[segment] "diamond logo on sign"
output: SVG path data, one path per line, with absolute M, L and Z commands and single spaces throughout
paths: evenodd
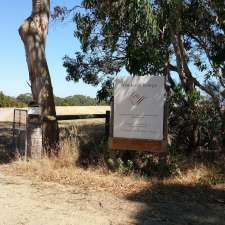
M 145 97 L 138 94 L 139 93 L 133 92 L 135 93 L 132 93 L 130 97 L 130 101 L 132 105 L 138 105 L 142 102 L 144 102 L 142 101 L 146 98 Z

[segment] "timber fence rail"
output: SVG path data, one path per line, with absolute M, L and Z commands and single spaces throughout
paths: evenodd
M 109 135 L 110 127 L 110 111 L 106 111 L 106 113 L 96 114 L 90 114 L 74 115 L 57 115 L 56 118 L 58 121 L 72 120 L 85 119 L 98 119 L 102 118 L 104 119 L 105 117 L 105 135 L 108 139 Z
M 70 120 L 85 119 L 93 119 L 102 118 L 106 118 L 106 113 L 104 114 L 90 114 L 74 115 L 57 115 L 56 117 L 58 121 L 66 120 Z

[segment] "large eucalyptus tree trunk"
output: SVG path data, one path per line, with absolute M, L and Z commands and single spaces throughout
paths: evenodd
M 33 100 L 39 104 L 41 108 L 42 123 L 43 127 L 44 147 L 48 149 L 55 149 L 57 145 L 58 141 L 58 124 L 57 124 L 55 107 L 53 91 L 52 85 L 46 58 L 45 54 L 46 36 L 47 38 L 49 20 L 50 10 L 50 0 L 32 0 L 32 12 L 31 16 L 26 19 L 22 24 L 19 29 L 19 33 L 24 44 L 25 48 L 26 56 L 29 72 L 29 76 L 31 83 L 31 87 L 33 98 Z

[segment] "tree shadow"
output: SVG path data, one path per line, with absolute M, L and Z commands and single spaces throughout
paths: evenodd
M 104 153 L 105 145 L 105 127 L 104 123 L 100 124 L 93 124 L 86 122 L 88 123 L 82 123 L 78 124 L 76 123 L 61 127 L 60 128 L 60 140 L 62 143 L 69 140 L 71 147 L 74 151 L 78 153 L 78 158 L 76 162 L 75 161 L 76 165 L 86 168 L 90 166 L 95 166 L 100 165 L 103 160 L 104 156 L 103 151 Z
M 85 168 L 87 168 L 90 166 L 96 166 L 101 165 L 104 160 L 104 146 L 105 148 L 104 142 L 105 138 L 104 129 L 104 125 L 95 125 L 93 126 L 84 126 L 79 130 L 79 134 L 77 137 L 79 148 L 79 157 L 76 164 L 81 166 Z
M 15 155 L 15 151 L 13 149 L 13 136 L 12 123 L 8 122 L 0 122 L 0 164 L 9 163 Z
M 144 204 L 144 206 L 134 217 L 137 221 L 136 225 L 225 225 L 225 185 L 220 188 L 215 188 L 207 186 L 201 185 L 193 185 L 171 184 L 167 184 L 159 183 L 154 185 L 148 189 L 142 190 L 141 192 L 129 195 L 127 198 L 132 201 L 139 202 Z

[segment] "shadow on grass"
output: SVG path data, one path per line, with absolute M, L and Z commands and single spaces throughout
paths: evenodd
M 132 201 L 144 203 L 144 207 L 133 217 L 137 220 L 137 225 L 225 225 L 225 184 L 223 187 L 215 189 L 209 186 L 197 185 L 167 184 L 160 183 L 155 185 L 148 190 L 144 190 L 138 193 L 133 194 L 127 197 L 128 199 Z
M 73 124 L 61 127 L 60 130 L 60 140 L 62 143 L 69 140 L 70 143 L 72 148 L 78 154 L 78 158 L 76 162 L 76 165 L 84 168 L 88 168 L 90 166 L 99 166 L 103 160 L 104 156 L 104 150 L 103 148 L 107 145 L 104 145 L 105 135 L 105 127 L 104 123 L 100 124 L 91 124 L 91 122 L 89 123 L 85 124 Z
M 9 163 L 14 156 L 15 155 L 13 151 L 13 144 L 12 127 L 12 123 L 6 122 L 0 122 L 0 164 Z

